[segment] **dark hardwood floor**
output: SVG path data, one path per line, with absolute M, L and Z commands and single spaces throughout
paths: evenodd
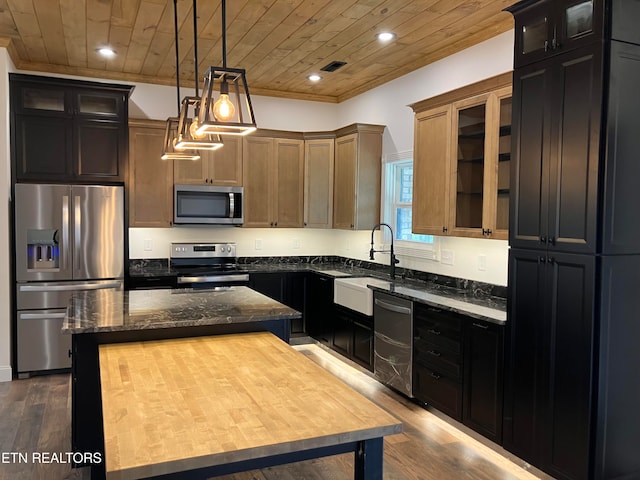
M 426 409 L 380 384 L 367 372 L 318 345 L 301 344 L 295 347 L 377 404 L 390 412 L 403 422 L 404 433 L 385 438 L 384 478 L 388 480 L 530 480 L 538 478 L 550 479 L 496 446 L 437 412 Z M 31 461 L 33 453 L 64 453 L 70 451 L 70 378 L 68 374 L 40 376 L 0 384 L 0 480 L 53 480 L 72 479 L 83 480 L 91 478 L 88 468 L 73 469 L 66 463 L 40 463 Z M 344 480 L 353 478 L 353 455 L 347 454 L 217 478 L 227 480 Z M 21 462 L 17 456 L 11 462 L 13 453 L 27 454 L 27 462 Z

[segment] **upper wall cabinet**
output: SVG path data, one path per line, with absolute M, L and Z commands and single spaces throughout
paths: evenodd
M 539 2 L 530 1 L 525 7 L 523 1 L 518 8 L 519 12 L 516 26 L 514 63 L 516 68 L 558 54 L 577 48 L 602 38 L 603 24 L 603 0 L 547 0 L 542 7 Z
M 226 135 L 223 141 L 223 147 L 217 150 L 211 151 L 203 150 L 199 151 L 201 158 L 197 160 L 174 161 L 174 183 L 179 184 L 200 184 L 226 186 L 242 186 L 243 179 L 242 142 L 242 137 Z
M 335 150 L 333 225 L 336 229 L 366 230 L 370 229 L 380 221 L 380 203 L 382 148 L 382 134 L 385 127 L 378 125 L 355 124 L 340 130 L 336 133 Z
M 305 139 L 304 195 L 304 226 L 311 228 L 332 228 L 333 210 L 334 157 L 335 139 L 331 138 Z
M 164 143 L 164 138 L 166 122 L 154 120 L 130 120 L 129 125 L 129 158 L 128 195 L 129 227 L 171 227 L 173 220 L 173 160 L 164 160 L 160 159 Z
M 414 138 L 413 233 L 506 239 L 508 234 L 511 150 L 511 74 L 506 74 L 412 105 L 416 113 Z
M 243 138 L 244 215 L 244 227 L 303 227 L 304 158 L 304 143 L 303 139 L 265 137 L 257 135 L 250 135 Z
M 127 162 L 128 130 L 128 98 L 132 87 L 26 75 L 10 74 L 12 125 L 12 153 L 16 181 L 103 183 L 124 183 Z

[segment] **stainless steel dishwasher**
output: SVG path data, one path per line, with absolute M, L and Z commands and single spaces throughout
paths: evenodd
M 377 379 L 409 397 L 413 397 L 412 390 L 412 359 L 413 319 L 412 302 L 390 295 L 379 292 L 374 292 L 374 374 Z

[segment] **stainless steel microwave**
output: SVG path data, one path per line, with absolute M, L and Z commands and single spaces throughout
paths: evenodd
M 204 185 L 174 185 L 174 224 L 197 224 L 220 225 L 243 225 L 243 187 L 235 187 Z

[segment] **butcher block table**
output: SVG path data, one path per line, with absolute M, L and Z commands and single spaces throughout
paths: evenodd
M 252 333 L 99 345 L 100 378 L 102 394 L 106 477 L 110 480 L 148 478 L 205 478 L 347 452 L 355 452 L 355 479 L 382 479 L 383 436 L 402 432 L 402 423 L 269 332 Z

